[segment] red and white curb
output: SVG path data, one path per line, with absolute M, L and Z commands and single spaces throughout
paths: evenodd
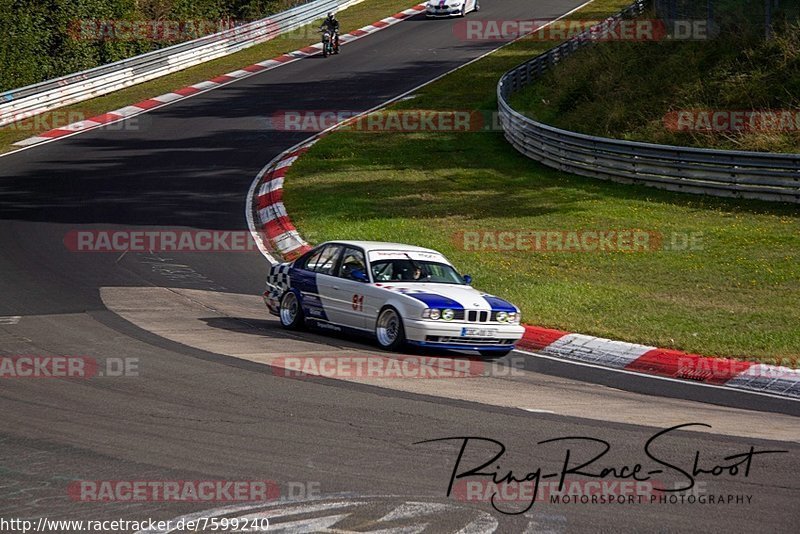
M 320 138 L 316 138 L 281 154 L 266 166 L 257 177 L 248 196 L 248 217 L 251 229 L 257 232 L 257 243 L 261 242 L 267 248 L 262 250 L 271 261 L 277 262 L 274 252 L 285 261 L 290 261 L 312 248 L 302 238 L 290 219 L 282 199 L 285 174 L 294 162 Z M 253 201 L 251 213 L 250 205 L 251 199 Z
M 209 91 L 255 75 L 320 53 L 323 45 L 319 43 L 219 76 L 207 81 L 202 82 L 94 117 L 41 133 L 36 136 L 14 143 L 18 147 L 28 147 L 64 138 L 112 124 L 129 118 Z M 425 10 L 425 4 L 419 4 L 413 7 L 400 12 L 369 25 L 340 36 L 340 43 L 344 45 L 398 23 Z
M 517 349 L 534 351 L 546 356 L 626 371 L 757 392 L 800 400 L 800 370 L 785 367 L 732 359 L 709 357 L 672 350 L 612 340 L 526 325 L 526 332 Z
M 526 332 L 516 348 L 522 351 L 535 351 L 535 355 L 624 371 L 735 389 L 800 400 L 800 370 L 739 360 L 701 356 L 684 352 L 525 325 Z M 291 261 L 311 248 L 302 238 L 290 219 L 283 201 L 283 187 L 286 174 L 293 163 L 324 135 L 326 131 L 278 156 L 264 168 L 254 183 L 249 196 L 254 202 L 250 215 L 265 247 L 261 250 L 274 262 Z

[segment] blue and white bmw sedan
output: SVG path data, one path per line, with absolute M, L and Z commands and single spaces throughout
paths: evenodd
M 523 334 L 519 309 L 507 301 L 479 291 L 470 286 L 471 278 L 460 274 L 442 254 L 430 249 L 393 243 L 358 241 L 338 241 L 321 244 L 293 261 L 272 266 L 264 295 L 265 302 L 270 312 L 279 317 L 284 328 L 297 329 L 308 323 L 324 329 L 339 331 L 352 331 L 374 335 L 381 347 L 387 350 L 399 350 L 406 344 L 452 350 L 475 350 L 486 356 L 499 356 L 510 352 Z
M 429 0 L 426 4 L 426 16 L 432 18 L 437 17 L 454 17 L 463 16 L 472 11 L 479 11 L 480 7 L 479 0 Z

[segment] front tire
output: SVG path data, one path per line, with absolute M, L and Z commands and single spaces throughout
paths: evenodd
M 282 296 L 279 308 L 279 316 L 281 324 L 285 329 L 294 330 L 300 330 L 304 325 L 304 315 L 299 301 L 295 293 L 291 291 L 288 291 Z
M 398 311 L 392 307 L 384 307 L 381 311 L 376 322 L 375 334 L 379 345 L 383 349 L 389 351 L 396 351 L 402 348 L 406 342 L 403 323 Z

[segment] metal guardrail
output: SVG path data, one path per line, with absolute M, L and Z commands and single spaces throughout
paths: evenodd
M 634 4 L 586 32 L 515 68 L 503 75 L 497 87 L 499 115 L 507 140 L 521 153 L 550 167 L 587 177 L 605 179 L 625 183 L 641 184 L 673 191 L 731 197 L 800 203 L 800 154 L 779 154 L 694 148 L 635 142 L 592 136 L 560 129 L 538 122 L 514 110 L 508 102 L 509 96 L 529 84 L 574 51 L 593 41 L 591 33 L 602 38 L 620 19 L 640 15 L 645 9 L 645 0 L 638 0 Z
M 0 126 L 60 107 L 92 98 L 184 69 L 211 60 L 234 53 L 296 29 L 323 17 L 329 11 L 335 11 L 354 3 L 352 0 L 313 0 L 266 18 L 245 24 L 217 33 L 77 73 L 13 90 L 0 94 Z

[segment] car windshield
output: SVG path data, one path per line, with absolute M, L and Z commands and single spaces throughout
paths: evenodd
M 441 263 L 423 260 L 401 259 L 385 259 L 371 262 L 371 266 L 374 282 L 395 281 L 431 283 L 465 284 L 463 279 L 452 266 Z

